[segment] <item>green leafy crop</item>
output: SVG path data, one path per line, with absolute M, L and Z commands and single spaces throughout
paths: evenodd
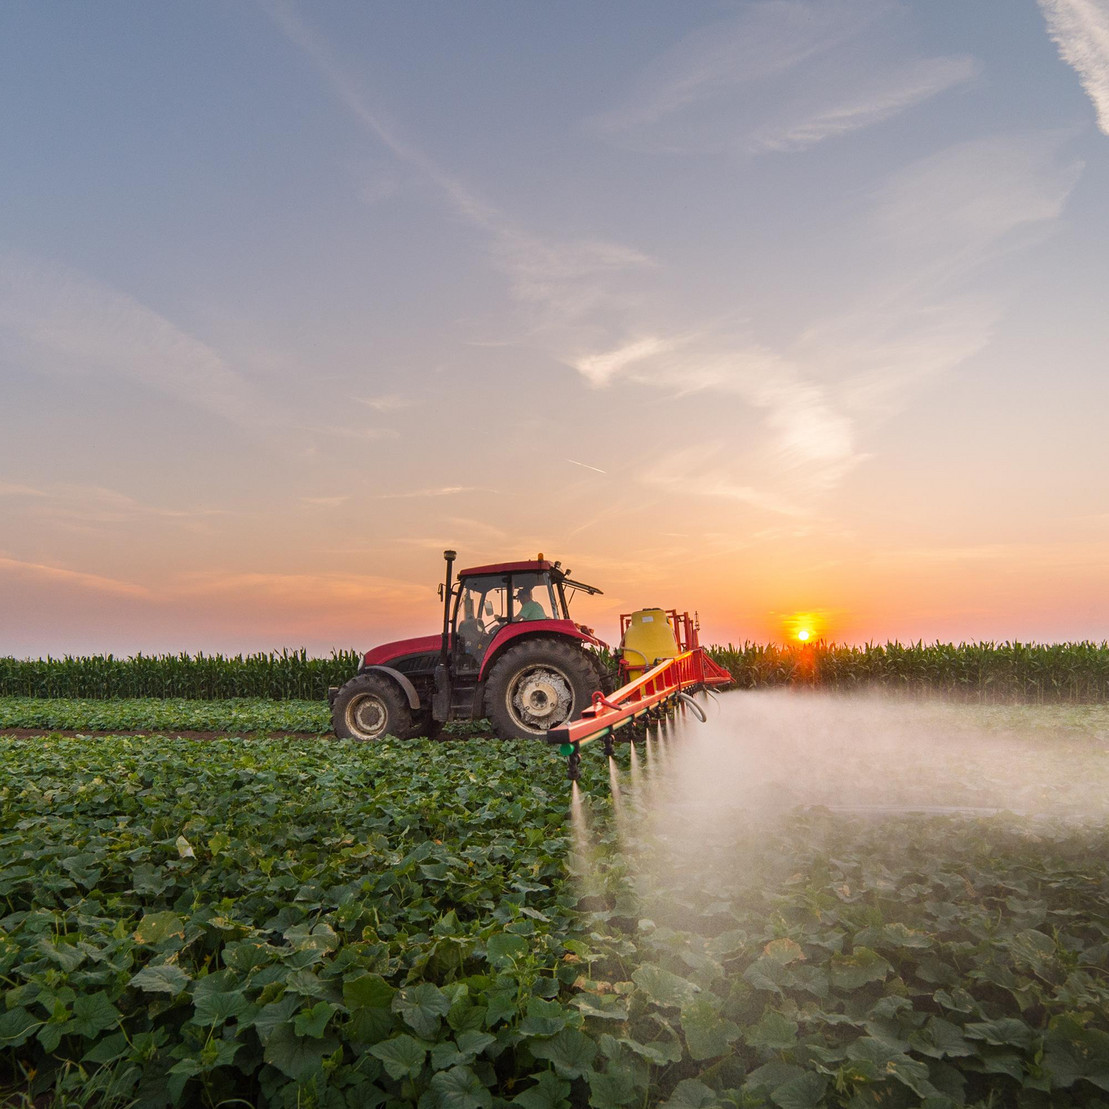
M 1103 825 L 948 815 L 854 815 L 822 809 L 788 810 L 771 826 L 703 838 L 695 867 L 657 867 L 667 845 L 646 820 L 658 782 L 625 778 L 618 815 L 599 756 L 583 786 L 584 824 L 572 830 L 563 762 L 542 745 L 487 740 L 364 744 L 320 738 L 193 741 L 160 736 L 69 738 L 0 739 L 0 1094 L 14 1104 L 112 1106 L 417 1106 L 421 1109 L 804 1107 L 1109 1106 L 1109 837 Z

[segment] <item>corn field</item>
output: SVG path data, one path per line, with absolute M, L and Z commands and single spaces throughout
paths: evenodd
M 1109 643 L 1085 642 L 1043 645 L 1012 642 L 967 644 L 869 644 L 859 647 L 820 643 L 788 646 L 749 643 L 710 647 L 709 654 L 730 671 L 739 689 L 791 686 L 843 691 L 879 689 L 985 703 L 1006 701 L 1095 703 L 1109 701 Z M 328 659 L 310 658 L 304 650 L 229 656 L 214 654 L 115 657 L 111 655 L 20 660 L 0 657 L 0 696 L 103 699 L 141 697 L 216 700 L 244 697 L 310 701 L 324 698 L 328 687 L 340 685 L 356 672 L 361 657 L 356 650 L 334 651 Z
M 140 697 L 215 700 L 246 697 L 279 700 L 323 700 L 329 686 L 342 684 L 355 673 L 362 657 L 357 651 L 333 651 L 329 659 L 309 658 L 304 650 L 275 652 L 227 657 L 216 654 L 142 656 L 121 659 L 110 655 L 20 660 L 0 657 L 0 696 L 107 699 Z
M 710 656 L 727 668 L 741 689 L 794 686 L 840 691 L 878 689 L 916 695 L 929 694 L 959 700 L 989 703 L 1015 701 L 1092 703 L 1109 701 L 1109 643 L 1086 642 L 1041 645 L 1015 642 L 965 644 L 869 644 L 859 647 L 823 643 L 785 646 L 752 644 L 709 648 Z

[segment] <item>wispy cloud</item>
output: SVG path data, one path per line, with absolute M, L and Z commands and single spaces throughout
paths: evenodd
M 652 266 L 651 259 L 636 249 L 601 239 L 590 238 L 562 241 L 538 235 L 494 205 L 414 143 L 372 103 L 369 94 L 341 60 L 333 46 L 300 16 L 290 0 L 261 0 L 282 33 L 309 57 L 336 97 L 368 132 L 413 172 L 422 184 L 434 187 L 453 213 L 487 237 L 490 258 L 507 274 L 513 296 L 539 313 L 533 327 L 540 329 L 586 321 L 602 308 L 619 309 L 621 302 L 609 282 L 613 274 Z
M 478 492 L 489 492 L 496 493 L 496 490 L 475 486 L 442 486 L 404 492 L 381 494 L 373 498 L 379 500 L 392 500 L 447 497 L 465 493 Z
M 665 453 L 644 470 L 641 478 L 646 485 L 689 497 L 710 498 L 738 503 L 775 515 L 800 518 L 808 514 L 808 508 L 767 487 L 760 488 L 736 478 L 736 463 L 730 458 L 733 444 L 720 441 L 700 443 L 695 447 Z
M 802 149 L 882 122 L 936 95 L 970 80 L 979 71 L 976 62 L 968 57 L 926 59 L 908 63 L 903 68 L 887 72 L 865 73 L 857 78 L 857 83 L 843 89 L 837 98 L 818 95 L 796 101 L 783 117 L 751 131 L 749 142 L 751 150 L 789 151 Z
M 884 255 L 876 280 L 858 284 L 853 297 L 827 298 L 836 306 L 810 318 L 798 315 L 795 335 L 772 345 L 756 341 L 751 328 L 710 320 L 669 336 L 652 323 L 612 346 L 566 356 L 594 388 L 630 381 L 680 396 L 701 392 L 735 397 L 762 419 L 755 453 L 768 464 L 756 479 L 749 464 L 725 460 L 695 483 L 698 490 L 753 504 L 781 502 L 789 513 L 810 493 L 835 486 L 868 455 L 862 443 L 867 430 L 901 409 L 924 381 L 950 371 L 986 346 L 1002 311 L 1003 289 L 992 282 L 990 295 L 969 292 L 968 280 L 1002 254 L 1041 236 L 1059 219 L 1081 167 L 1060 154 L 1061 136 L 1043 133 L 1000 137 L 959 144 L 901 168 L 875 191 L 872 213 L 859 226 L 859 235 L 871 243 L 871 261 Z M 748 475 L 741 481 L 726 476 L 742 467 Z
M 396 394 L 383 394 L 378 396 L 354 398 L 360 403 L 379 413 L 388 413 L 404 409 L 413 405 L 413 399 Z
M 133 297 L 75 271 L 9 253 L 0 255 L 0 343 L 25 367 L 46 374 L 97 374 L 128 379 L 239 424 L 257 424 L 263 398 L 212 349 Z
M 59 585 L 74 586 L 82 590 L 125 597 L 149 598 L 152 594 L 146 587 L 128 582 L 85 572 L 71 570 L 67 568 L 0 557 L 0 574 L 17 578 L 22 578 Z
M 172 596 L 189 598 L 233 598 L 236 606 L 252 607 L 278 604 L 292 608 L 305 607 L 316 609 L 340 608 L 347 605 L 365 605 L 367 611 L 410 611 L 413 605 L 425 600 L 427 591 L 425 586 L 377 576 L 337 572 L 316 574 L 306 573 L 229 572 L 212 571 L 185 575 L 168 586 L 167 593 Z
M 1099 129 L 1109 137 L 1109 9 L 1104 0 L 1039 0 L 1049 31 L 1059 50 L 1060 55 L 1077 73 L 1083 88 L 1095 107 Z
M 1082 170 L 1081 163 L 1064 160 L 1058 153 L 1062 137 L 1051 132 L 996 136 L 957 144 L 906 166 L 882 187 L 877 197 L 876 219 L 888 238 L 963 267 L 980 264 L 987 250 L 1018 229 L 1047 224 L 1057 219 Z
M 204 507 L 180 508 L 148 504 L 111 488 L 74 483 L 56 483 L 37 488 L 0 481 L 0 497 L 28 499 L 30 503 L 26 510 L 38 519 L 48 518 L 65 523 L 82 525 L 97 524 L 114 524 L 157 519 L 189 522 L 208 517 L 227 515 L 226 510 Z
M 918 58 L 896 41 L 895 26 L 904 6 L 891 0 L 766 0 L 742 6 L 737 16 L 696 30 L 647 68 L 621 105 L 593 119 L 594 128 L 622 143 L 657 152 L 797 150 L 882 122 L 913 106 L 970 80 L 979 71 L 976 62 L 968 56 Z M 871 47 L 862 65 L 859 54 L 864 46 Z

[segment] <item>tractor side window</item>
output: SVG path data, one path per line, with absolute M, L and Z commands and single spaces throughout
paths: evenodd
M 468 656 L 479 663 L 496 631 L 507 622 L 507 582 L 503 577 L 469 578 L 462 587 L 458 602 L 456 631 L 462 656 Z

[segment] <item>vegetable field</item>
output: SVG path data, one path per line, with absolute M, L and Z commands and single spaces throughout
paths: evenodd
M 364 745 L 331 739 L 109 737 L 0 739 L 0 964 L 5 990 L 0 1022 L 0 1089 L 10 1105 L 419 1106 L 423 1109 L 765 1106 L 1109 1106 L 1109 887 L 1106 824 L 1052 809 L 1028 816 L 845 811 L 784 801 L 737 824 L 706 798 L 688 813 L 679 805 L 682 761 L 694 748 L 680 727 L 653 736 L 635 756 L 622 746 L 611 780 L 599 752 L 589 752 L 575 821 L 562 762 L 540 747 L 482 739 Z M 1056 791 L 1064 799 L 1081 784 L 1095 801 L 1109 761 L 1104 715 L 1053 713 L 1039 739 L 1066 749 Z M 741 785 L 715 764 L 707 770 L 735 803 Z M 668 857 L 691 836 L 700 865 Z M 778 786 L 770 781 L 746 784 L 763 805 Z M 814 765 L 811 778 L 831 790 L 847 789 Z

